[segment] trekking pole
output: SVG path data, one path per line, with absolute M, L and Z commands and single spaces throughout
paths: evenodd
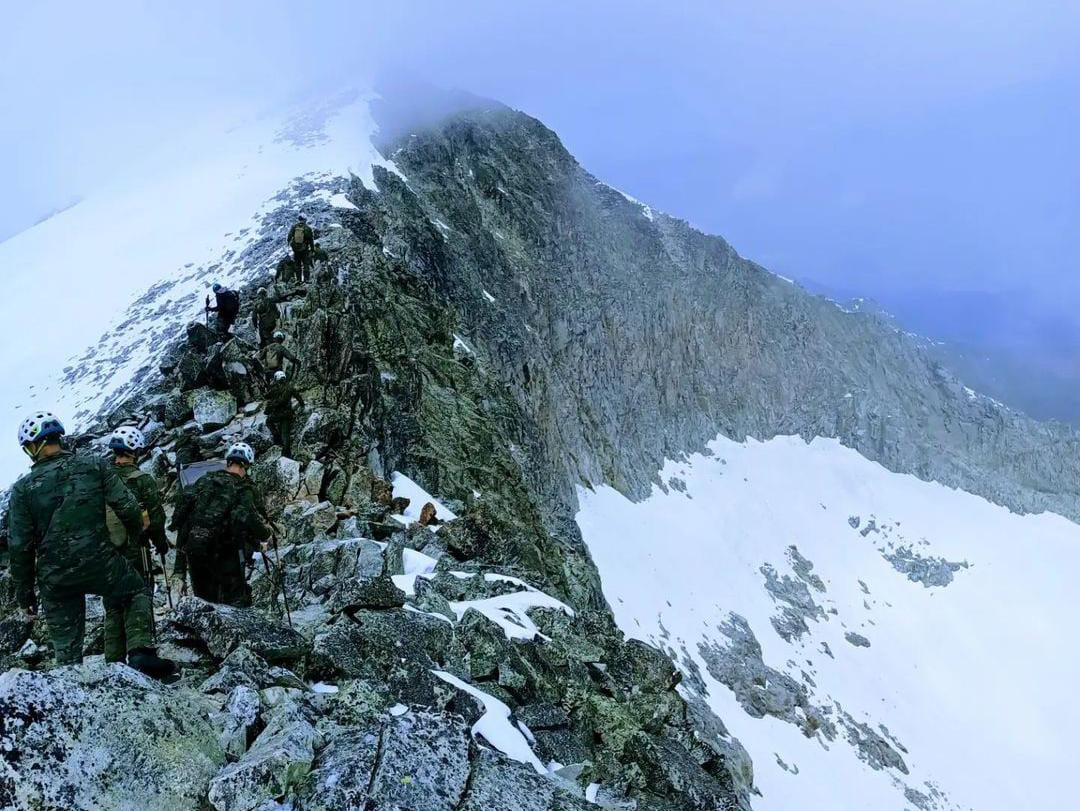
M 163 576 L 168 605 L 170 612 L 174 611 L 174 607 L 167 567 L 167 559 L 165 553 L 159 553 L 163 572 Z
M 267 575 L 271 578 L 271 582 L 276 584 L 281 595 L 287 620 L 290 627 L 293 627 L 286 588 L 284 578 L 284 571 L 279 560 L 275 566 L 271 567 L 267 554 L 260 549 Z M 276 552 L 276 542 L 275 544 L 275 554 Z
M 276 529 L 271 528 L 271 539 L 275 556 L 276 564 L 280 579 L 279 581 L 285 610 L 290 627 L 292 627 L 291 613 L 289 605 L 284 572 L 284 566 L 282 562 L 277 540 L 277 534 Z
M 205 323 L 208 328 L 209 326 L 210 298 L 209 293 L 205 300 L 205 308 L 204 312 L 205 318 Z
M 144 583 L 150 591 L 150 614 L 151 636 L 155 644 L 157 643 L 156 626 L 156 621 L 154 612 L 153 595 L 154 580 L 147 547 L 143 546 L 140 549 L 144 573 Z

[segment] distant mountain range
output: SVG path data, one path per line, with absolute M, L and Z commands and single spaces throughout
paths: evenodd
M 1041 420 L 1059 420 L 1080 427 L 1080 325 L 1065 312 L 1055 311 L 1031 294 L 1014 291 L 993 292 L 917 289 L 874 293 L 872 299 L 851 289 L 823 285 L 805 278 L 798 281 L 809 292 L 823 295 L 850 309 L 876 313 L 896 322 L 897 326 L 930 339 L 928 349 L 971 387 Z

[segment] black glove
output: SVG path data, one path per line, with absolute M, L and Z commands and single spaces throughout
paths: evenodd
M 163 557 L 166 556 L 170 549 L 170 546 L 166 538 L 154 539 L 153 542 L 154 548 L 158 555 Z

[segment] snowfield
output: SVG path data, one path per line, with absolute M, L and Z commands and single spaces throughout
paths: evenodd
M 244 252 L 256 243 L 267 214 L 289 207 L 289 189 L 297 177 L 316 182 L 353 175 L 373 189 L 372 166 L 395 167 L 381 157 L 370 141 L 376 128 L 368 106 L 373 94 L 350 91 L 227 130 L 195 131 L 118 169 L 111 187 L 87 193 L 83 201 L 0 244 L 0 265 L 8 286 L 0 307 L 0 340 L 5 348 L 0 359 L 0 434 L 12 440 L 0 443 L 0 484 L 7 485 L 26 468 L 14 439 L 18 423 L 31 409 L 52 408 L 74 431 L 144 368 L 188 321 L 203 318 L 204 297 L 212 280 L 238 286 L 285 252 L 284 235 L 258 268 Z M 343 194 L 324 194 L 321 199 L 339 209 L 353 206 Z
M 1073 737 L 1080 721 L 1074 686 L 1080 663 L 1071 626 L 1080 609 L 1075 573 L 1080 562 L 1080 527 L 1054 514 L 1019 516 L 973 495 L 891 472 L 832 440 L 783 437 L 768 442 L 715 440 L 707 454 L 667 463 L 650 498 L 634 504 L 609 487 L 580 491 L 579 524 L 601 573 L 605 594 L 625 632 L 669 650 L 682 664 L 686 695 L 704 689 L 711 706 L 754 758 L 757 811 L 804 809 L 977 809 L 981 811 L 1071 807 L 1076 757 Z M 723 666 L 749 650 L 731 613 L 746 619 L 770 673 L 749 694 L 785 693 L 784 673 L 802 686 L 809 701 L 836 730 L 831 740 L 797 708 L 789 721 L 745 710 L 727 683 L 737 682 Z M 903 760 L 886 766 L 868 730 Z

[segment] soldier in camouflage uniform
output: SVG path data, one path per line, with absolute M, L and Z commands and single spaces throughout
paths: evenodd
M 276 371 L 273 375 L 266 398 L 265 409 L 267 425 L 276 443 L 280 445 L 285 456 L 292 454 L 292 444 L 296 417 L 294 403 L 301 409 L 305 407 L 304 399 L 288 380 L 284 371 Z
M 297 221 L 289 230 L 288 243 L 292 250 L 294 259 L 299 271 L 299 282 L 304 283 L 310 281 L 314 257 L 314 234 L 303 215 L 299 215 Z
M 189 574 L 194 595 L 210 602 L 250 607 L 251 593 L 246 578 L 246 569 L 252 566 L 252 556 L 270 534 L 263 520 L 257 492 L 247 475 L 255 453 L 246 443 L 236 443 L 226 452 L 227 469 L 208 472 L 180 493 L 171 525 L 177 529 L 177 557 L 174 573 L 181 580 Z
M 174 674 L 174 663 L 158 658 L 152 646 L 149 597 L 142 578 L 110 544 L 106 524 L 106 504 L 114 510 L 130 536 L 139 535 L 145 526 L 140 504 L 115 474 L 113 465 L 103 458 L 72 454 L 62 448 L 60 440 L 65 431 L 60 421 L 50 412 L 38 412 L 25 419 L 19 430 L 19 443 L 34 462 L 30 471 L 13 485 L 10 501 L 10 539 L 11 569 L 19 603 L 30 619 L 36 619 L 37 605 L 36 589 L 46 616 L 57 665 L 82 662 L 86 594 L 100 594 L 107 609 L 123 611 L 128 664 L 156 678 Z
M 280 315 L 277 303 L 270 298 L 268 291 L 265 287 L 260 287 L 257 292 L 256 300 L 253 307 L 252 318 L 253 325 L 258 331 L 260 342 L 260 347 L 264 347 L 272 341 L 273 335 L 278 326 Z
M 286 256 L 281 259 L 276 266 L 275 275 L 275 281 L 281 284 L 291 284 L 295 281 L 298 274 L 298 267 L 295 260 L 291 257 Z
M 284 343 L 286 337 L 284 332 L 279 330 L 274 332 L 272 342 L 267 344 L 258 354 L 257 358 L 266 374 L 272 378 L 277 371 L 285 371 L 287 378 L 295 378 L 300 366 L 299 358 L 286 347 Z M 287 360 L 290 365 L 287 369 L 285 364 Z
M 168 553 L 169 545 L 165 532 L 165 515 L 155 478 L 136 465 L 136 455 L 145 448 L 145 439 L 141 431 L 134 427 L 122 426 L 113 432 L 108 444 L 114 455 L 115 470 L 120 478 L 136 498 L 149 520 L 149 527 L 134 536 L 130 536 L 115 511 L 107 507 L 106 522 L 111 541 L 143 579 L 152 602 L 153 596 L 153 563 L 148 551 L 151 544 L 161 557 Z M 107 662 L 122 661 L 126 650 L 125 627 L 125 613 L 107 605 L 104 620 L 104 655 Z

